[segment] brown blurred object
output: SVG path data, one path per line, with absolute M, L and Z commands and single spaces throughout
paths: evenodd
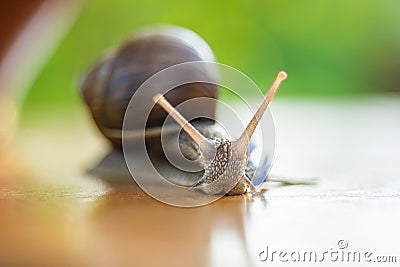
M 6 4 L 3 4 L 0 14 L 2 20 L 0 24 L 1 29 L 0 44 L 0 91 L 8 91 L 18 104 L 23 101 L 26 91 L 29 90 L 35 80 L 37 75 L 49 59 L 72 24 L 79 13 L 82 1 L 81 0 L 61 1 L 54 1 L 37 0 L 33 1 L 19 1 Z
M 20 32 L 29 21 L 43 2 L 45 0 L 32 0 L 30 1 L 20 0 L 14 1 L 3 1 L 0 11 L 0 16 L 1 20 L 0 27 L 0 64 L 1 64 L 5 56 Z M 9 95 L 1 92 L 6 89 L 1 86 L 0 89 L 0 154 L 5 142 L 6 144 L 9 140 L 10 132 L 15 123 L 16 109 L 14 102 Z
M 33 0 L 29 1 L 21 0 L 16 0 L 12 1 L 3 1 L 0 11 L 0 16 L 1 20 L 0 27 L 0 67 L 8 51 L 11 47 L 13 43 L 18 37 L 19 34 L 30 20 L 44 1 L 45 0 Z M 2 185 L 13 176 L 14 176 L 17 169 L 9 144 L 13 135 L 17 120 L 17 113 L 16 104 L 5 86 L 0 86 L 0 177 Z
M 0 184 L 9 186 L 9 181 L 15 181 L 19 169 L 19 163 L 24 160 L 16 153 L 13 139 L 18 119 L 18 113 L 19 107 L 23 102 L 25 94 L 30 88 L 40 70 L 57 47 L 59 42 L 65 35 L 79 13 L 82 1 L 78 0 L 70 1 L 57 1 L 35 0 L 29 1 L 18 0 L 14 1 L 3 1 L 0 13 L 0 83 Z
M 11 1 L 7 0 L 2 2 L 2 7 L 0 10 L 0 16 L 1 20 L 0 27 L 0 61 L 2 61 L 5 55 L 15 39 L 17 38 L 18 34 L 29 21 L 32 16 L 33 16 L 44 0 L 32 0 L 28 1 L 24 0 L 17 0 Z

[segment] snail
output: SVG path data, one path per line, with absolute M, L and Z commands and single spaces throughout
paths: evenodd
M 231 140 L 215 127 L 216 101 L 212 102 L 206 106 L 193 106 L 182 114 L 174 107 L 188 100 L 201 97 L 218 99 L 217 83 L 218 75 L 216 70 L 209 68 L 203 71 L 214 83 L 203 83 L 199 82 L 181 85 L 166 93 L 156 93 L 150 90 L 144 93 L 153 94 L 147 99 L 152 99 L 154 105 L 147 119 L 145 141 L 152 143 L 148 147 L 153 164 L 162 172 L 165 167 L 173 174 L 169 176 L 172 182 L 186 187 L 190 190 L 199 190 L 209 195 L 224 194 L 235 195 L 254 191 L 255 187 L 252 182 L 257 163 L 251 160 L 249 147 L 251 138 L 260 120 L 281 84 L 288 77 L 284 71 L 279 72 L 257 111 L 244 131 L 237 140 Z M 103 135 L 111 142 L 113 149 L 91 172 L 96 174 L 109 172 L 111 181 L 123 172 L 129 177 L 122 152 L 122 131 L 124 116 L 131 98 L 142 84 L 155 73 L 180 63 L 202 61 L 206 62 L 215 60 L 212 51 L 204 40 L 190 30 L 178 27 L 164 26 L 143 30 L 101 60 L 88 72 L 81 85 L 81 92 L 96 124 Z M 161 130 L 168 115 L 176 121 L 170 120 L 169 125 L 178 132 L 180 152 L 188 159 L 197 161 L 203 171 L 188 173 L 168 164 L 160 141 Z M 202 117 L 188 121 L 184 117 L 193 118 L 201 110 Z M 141 130 L 132 122 L 130 131 Z M 141 115 L 140 107 L 136 107 L 138 111 L 137 117 Z M 169 151 L 175 154 L 179 151 Z

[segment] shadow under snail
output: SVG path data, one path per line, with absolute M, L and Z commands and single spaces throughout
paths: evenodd
M 201 97 L 217 99 L 218 95 L 216 84 L 199 82 L 181 85 L 163 95 L 149 91 L 151 98 L 156 104 L 150 112 L 146 125 L 146 142 L 152 143 L 148 147 L 150 156 L 155 165 L 172 170 L 170 180 L 178 185 L 185 186 L 190 190 L 200 190 L 209 195 L 222 194 L 236 195 L 254 191 L 255 187 L 252 182 L 257 163 L 251 161 L 249 145 L 252 136 L 260 120 L 281 84 L 287 77 L 286 72 L 280 71 L 245 130 L 237 140 L 231 140 L 215 129 L 215 116 L 216 104 L 194 106 L 183 115 L 173 107 L 190 99 Z M 88 72 L 81 85 L 82 94 L 95 122 L 102 133 L 112 143 L 112 151 L 90 172 L 110 182 L 116 182 L 122 176 L 132 181 L 124 160 L 122 150 L 122 130 L 124 116 L 130 100 L 140 86 L 154 74 L 168 67 L 181 63 L 197 61 L 214 61 L 213 53 L 204 40 L 189 30 L 183 28 L 167 26 L 146 29 L 139 33 L 102 59 Z M 179 146 L 181 151 L 187 159 L 196 160 L 202 168 L 201 172 L 189 173 L 169 165 L 161 147 L 161 128 L 168 115 L 179 124 Z M 203 116 L 208 119 L 200 118 L 189 121 L 184 119 L 197 114 L 200 108 Z M 210 76 L 217 77 L 215 70 L 209 69 Z

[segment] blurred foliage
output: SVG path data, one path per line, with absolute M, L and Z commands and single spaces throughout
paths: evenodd
M 207 41 L 213 50 L 219 62 L 230 65 L 244 72 L 265 90 L 278 70 L 285 69 L 289 74 L 289 79 L 280 95 L 320 95 L 329 96 L 379 91 L 387 89 L 398 89 L 400 85 L 395 81 L 400 74 L 400 37 L 399 33 L 400 17 L 400 1 L 394 0 L 381 1 L 343 0 L 312 1 L 308 0 L 298 1 L 281 0 L 267 1 L 217 1 L 209 0 L 183 1 L 171 0 L 139 1 L 123 0 L 117 1 L 93 0 L 86 3 L 78 19 L 48 63 L 41 72 L 30 91 L 26 101 L 27 105 L 43 106 L 54 105 L 58 106 L 75 104 L 80 101 L 78 90 L 80 79 L 88 68 L 108 49 L 115 47 L 141 27 L 156 24 L 171 24 L 189 28 L 197 33 Z

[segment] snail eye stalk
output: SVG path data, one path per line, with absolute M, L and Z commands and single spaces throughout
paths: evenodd
M 189 122 L 178 112 L 176 108 L 175 108 L 166 100 L 164 96 L 160 94 L 156 94 L 153 98 L 153 101 L 157 104 L 161 106 L 167 113 L 173 117 L 173 118 L 184 130 L 196 143 L 200 148 L 201 150 L 214 149 L 214 145 L 205 137 Z
M 265 95 L 258 109 L 249 123 L 245 130 L 239 138 L 239 139 L 235 141 L 235 145 L 242 150 L 246 151 L 249 144 L 252 136 L 263 115 L 276 94 L 281 85 L 284 80 L 286 80 L 288 75 L 284 71 L 280 71 L 277 75 L 270 88 Z

